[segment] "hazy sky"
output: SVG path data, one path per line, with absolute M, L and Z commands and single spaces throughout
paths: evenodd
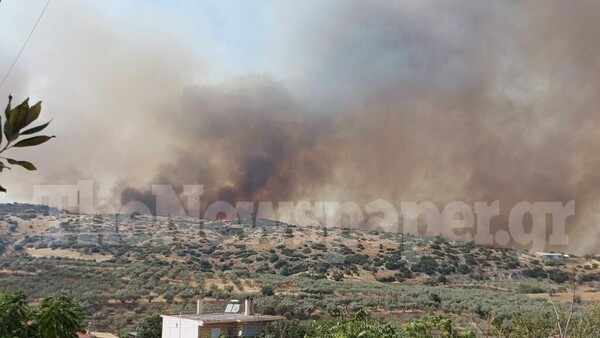
M 112 95 L 125 95 L 133 106 L 137 100 L 148 100 L 148 91 L 157 92 L 163 87 L 167 96 L 181 92 L 185 86 L 224 81 L 233 76 L 255 73 L 266 73 L 277 78 L 289 78 L 300 75 L 298 69 L 288 70 L 277 55 L 284 53 L 286 41 L 274 41 L 286 34 L 277 32 L 281 25 L 275 13 L 286 14 L 287 9 L 277 8 L 277 4 L 260 1 L 76 1 L 54 0 L 50 5 L 40 24 L 0 93 L 3 98 L 11 92 L 17 101 L 29 96 L 33 100 L 44 100 L 44 118 L 56 118 L 48 131 L 57 135 L 59 142 L 39 149 L 24 149 L 14 156 L 38 160 L 39 173 L 25 173 L 18 170 L 3 174 L 3 181 L 24 180 L 29 184 L 4 184 L 11 187 L 8 194 L 0 196 L 0 201 L 27 200 L 31 189 L 30 181 L 41 183 L 47 173 L 61 182 L 75 182 L 77 178 L 95 178 L 111 176 L 107 181 L 118 179 L 124 168 L 101 169 L 101 175 L 88 166 L 96 166 L 88 149 L 80 152 L 80 145 L 89 142 L 100 148 L 109 146 L 111 137 L 127 139 L 127 135 L 114 135 L 122 131 L 126 134 L 136 127 L 118 121 L 118 115 L 127 114 L 126 106 Z M 5 74 L 47 1 L 17 1 L 5 0 L 0 5 L 0 24 L 2 35 L 0 42 L 0 73 Z M 102 128 L 105 140 L 81 140 L 87 133 L 86 128 Z M 114 120 L 106 123 L 120 124 L 124 128 L 94 125 L 98 120 L 94 115 L 113 115 Z M 147 88 L 138 91 L 126 85 L 136 86 L 139 81 L 151 81 Z M 123 82 L 118 94 L 106 92 L 107 85 L 112 91 L 113 82 Z M 105 109 L 119 110 L 120 105 L 124 111 L 117 113 L 109 112 Z M 68 153 L 68 162 L 61 156 Z M 101 102 L 103 108 L 93 107 Z M 113 149 L 97 150 L 107 152 Z
M 68 24 L 69 17 L 82 15 L 106 29 L 125 38 L 136 39 L 136 36 L 150 34 L 164 34 L 164 38 L 173 39 L 196 52 L 208 55 L 218 61 L 222 71 L 229 73 L 244 73 L 271 70 L 263 59 L 271 54 L 272 40 L 275 34 L 269 33 L 274 25 L 275 6 L 263 1 L 142 1 L 76 1 L 54 0 L 51 4 L 30 46 L 22 61 L 26 63 L 25 57 L 36 58 L 44 51 L 36 47 L 40 41 L 50 39 L 52 34 L 68 35 L 70 30 L 78 28 Z M 8 50 L 2 62 L 9 62 L 10 50 L 18 51 L 46 2 L 45 0 L 18 1 L 5 0 L 1 14 L 3 31 L 2 47 Z M 62 21 L 64 31 L 51 31 L 50 28 L 58 28 Z

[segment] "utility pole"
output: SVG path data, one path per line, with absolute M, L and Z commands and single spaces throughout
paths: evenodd
M 179 324 L 179 338 L 181 338 L 181 334 L 182 318 L 182 313 L 180 310 L 180 314 L 179 319 L 180 319 Z
M 402 259 L 402 255 L 404 248 L 404 234 L 402 233 L 400 233 L 401 237 L 400 248 L 400 259 Z

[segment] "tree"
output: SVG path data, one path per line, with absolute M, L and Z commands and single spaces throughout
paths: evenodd
M 569 329 L 571 324 L 571 320 L 574 313 L 574 307 L 577 302 L 576 300 L 578 296 L 576 294 L 576 282 L 575 271 L 574 266 L 571 277 L 571 282 L 572 296 L 571 303 L 566 313 L 567 314 L 561 314 L 557 306 L 554 302 L 551 302 L 555 315 L 556 323 L 559 333 L 559 337 L 564 338 L 569 337 Z M 550 289 L 550 279 L 556 281 L 556 278 L 553 278 L 548 271 L 548 289 Z M 559 270 L 561 274 L 567 275 L 565 273 Z
M 163 298 L 165 299 L 167 303 L 171 304 L 172 303 L 174 299 L 174 295 L 171 291 L 167 291 L 164 295 L 163 293 Z
M 372 316 L 370 309 L 365 308 L 360 310 L 353 316 L 348 316 L 347 312 L 343 310 L 339 319 L 333 322 L 318 326 L 316 337 L 321 338 L 394 338 L 400 336 L 400 332 L 391 326 L 382 322 L 378 319 Z
M 141 319 L 137 327 L 137 333 L 139 338 L 160 338 L 162 333 L 162 319 L 158 312 L 144 317 Z
M 45 123 L 38 126 L 23 130 L 37 119 L 41 112 L 41 101 L 30 107 L 28 98 L 16 107 L 11 108 L 12 96 L 9 95 L 9 101 L 5 110 L 5 119 L 3 127 L 4 140 L 0 133 L 0 173 L 5 169 L 12 169 L 4 161 L 11 165 L 17 165 L 31 171 L 38 170 L 31 162 L 2 157 L 2 153 L 12 148 L 29 147 L 39 145 L 46 142 L 55 136 L 33 135 L 43 130 L 49 125 L 51 121 Z M 0 192 L 6 192 L 6 189 L 0 185 Z M 2 125 L 2 120 L 0 116 L 0 125 Z M 19 139 L 22 136 L 26 136 L 26 138 Z
M 43 338 L 77 338 L 77 333 L 83 329 L 83 322 L 84 316 L 80 307 L 70 298 L 63 296 L 58 297 L 51 297 L 43 299 L 39 307 L 32 312 L 33 324 L 38 337 Z
M 77 337 L 77 332 L 83 328 L 83 321 L 84 317 L 83 312 L 79 306 L 73 302 L 72 298 L 64 297 L 49 297 L 42 300 L 38 308 L 31 309 L 27 307 L 27 299 L 25 295 L 22 291 L 17 291 L 12 293 L 0 295 L 0 337 L 23 338 L 27 337 L 48 338 L 66 338 Z
M 264 285 L 261 287 L 261 291 L 262 295 L 267 296 L 272 296 L 274 295 L 274 291 L 273 286 L 269 285 Z
M 554 314 L 548 313 L 540 315 L 526 314 L 521 314 L 514 316 L 510 319 L 495 317 L 488 318 L 487 322 L 491 330 L 485 331 L 479 327 L 480 332 L 487 337 L 509 338 L 516 337 L 560 337 L 579 338 L 600 337 L 600 306 L 583 309 L 575 313 L 570 310 L 570 306 L 566 305 L 565 307 L 559 306 Z M 555 313 L 558 313 L 558 318 L 553 318 Z M 570 321 L 569 327 L 565 324 L 569 319 Z
M 403 325 L 402 330 L 403 335 L 402 336 L 416 338 L 444 337 L 449 338 L 474 338 L 476 337 L 474 333 L 470 331 L 461 334 L 454 328 L 451 320 L 437 315 L 430 315 L 422 320 L 415 320 Z
M 26 296 L 21 290 L 10 294 L 5 294 L 0 296 L 0 337 L 21 337 L 25 336 L 25 328 L 27 324 L 27 320 L 29 315 L 29 311 L 26 305 Z
M 259 335 L 260 338 L 298 338 L 313 337 L 316 335 L 315 326 L 314 322 L 307 321 L 303 322 L 296 320 L 283 320 L 270 323 L 265 328 Z
M 436 303 L 441 303 L 441 298 L 438 294 L 434 293 L 431 293 L 429 296 L 432 301 Z
M 471 332 L 459 333 L 454 327 L 451 320 L 435 315 L 431 315 L 421 320 L 413 320 L 399 327 L 395 327 L 385 323 L 371 314 L 371 310 L 366 307 L 356 312 L 355 316 L 349 316 L 345 309 L 341 309 L 341 314 L 336 320 L 317 326 L 317 334 L 310 336 L 321 338 L 394 338 L 402 337 L 421 338 L 441 337 L 450 338 L 473 338 L 476 336 Z

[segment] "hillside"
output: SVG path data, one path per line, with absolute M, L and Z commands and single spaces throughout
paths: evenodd
M 573 271 L 580 285 L 579 290 L 584 302 L 596 302 L 600 272 L 597 261 L 590 258 L 574 258 L 565 262 L 541 260 L 527 253 L 511 249 L 485 247 L 438 238 L 429 238 L 354 229 L 327 229 L 318 226 L 302 228 L 269 220 L 248 220 L 212 221 L 181 217 L 157 217 L 146 215 L 80 215 L 59 213 L 56 209 L 20 204 L 0 204 L 0 287 L 8 289 L 23 288 L 33 297 L 59 293 L 71 294 L 84 303 L 98 326 L 115 330 L 133 324 L 140 314 L 152 307 L 163 311 L 186 310 L 193 311 L 195 298 L 204 297 L 208 308 L 220 309 L 222 301 L 234 296 L 252 294 L 257 296 L 257 304 L 262 313 L 277 313 L 302 318 L 335 312 L 338 305 L 354 308 L 369 306 L 377 309 L 377 313 L 400 320 L 431 310 L 458 315 L 468 313 L 482 318 L 491 314 L 509 315 L 518 311 L 549 311 L 545 297 L 549 288 L 558 294 L 555 299 L 564 299 Z

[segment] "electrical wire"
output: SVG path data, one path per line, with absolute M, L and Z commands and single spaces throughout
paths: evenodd
M 23 51 L 27 45 L 33 34 L 38 25 L 47 9 L 49 5 L 51 0 L 48 0 L 46 4 L 36 22 L 28 36 L 26 40 L 22 46 L 19 52 L 7 72 L 4 76 L 1 83 L 0 84 L 0 89 L 2 88 L 11 72 L 16 64 L 21 55 Z

